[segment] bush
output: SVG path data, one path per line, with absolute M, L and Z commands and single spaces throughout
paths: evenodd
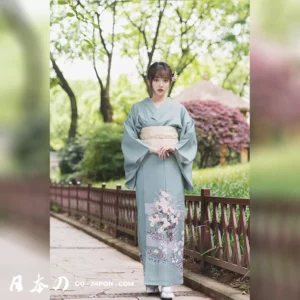
M 123 124 L 122 126 L 114 124 L 101 124 L 96 131 L 91 134 L 87 146 L 84 156 L 79 166 L 81 172 L 88 180 L 97 181 L 107 181 L 124 177 L 124 160 L 121 148 L 121 144 L 123 133 Z
M 50 210 L 56 213 L 61 213 L 62 212 L 61 208 L 58 204 L 54 203 L 51 203 L 50 208 Z
M 189 101 L 183 103 L 193 120 L 194 118 L 198 142 L 198 150 L 200 154 L 198 165 L 202 168 L 210 166 L 214 166 L 218 165 L 220 158 L 221 146 L 226 144 L 228 150 L 227 155 L 227 159 L 237 160 L 242 147 L 249 147 L 250 133 L 249 123 L 247 123 L 245 118 L 239 110 L 232 108 L 230 108 L 215 101 Z
M 78 165 L 82 159 L 84 155 L 84 153 L 86 146 L 86 139 L 83 137 L 77 137 L 77 138 L 70 140 L 67 144 L 59 153 L 59 159 L 60 157 L 59 166 L 61 172 L 62 178 L 71 177 L 68 175 L 72 174 L 78 170 Z

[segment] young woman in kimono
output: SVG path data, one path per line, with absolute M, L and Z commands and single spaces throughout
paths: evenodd
M 174 76 L 168 64 L 159 62 L 151 65 L 147 73 L 148 82 L 152 95 L 133 105 L 124 125 L 124 133 L 122 143 L 122 149 L 124 156 L 124 166 L 126 178 L 126 188 L 131 189 L 136 188 L 136 196 L 138 216 L 138 245 L 144 273 L 144 281 L 147 293 L 158 293 L 161 285 L 161 298 L 165 299 L 174 297 L 171 286 L 183 283 L 183 258 L 185 213 L 184 188 L 192 192 L 192 165 L 197 152 L 197 141 L 195 131 L 194 122 L 183 105 L 173 101 L 166 95 Z

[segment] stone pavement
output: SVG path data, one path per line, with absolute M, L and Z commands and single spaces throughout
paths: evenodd
M 82 300 L 93 299 L 98 299 L 107 300 L 111 299 L 126 300 L 151 300 L 160 299 L 159 295 L 149 296 L 146 294 L 143 279 L 143 271 L 141 263 L 119 252 L 115 249 L 79 230 L 52 217 L 50 219 L 50 236 L 51 240 L 50 244 L 51 280 L 49 287 L 52 300 L 62 300 L 66 299 L 73 300 L 78 299 Z M 214 300 L 201 293 L 193 290 L 183 285 L 172 286 L 176 300 Z M 63 291 L 65 281 L 60 282 L 58 278 L 63 276 L 66 277 L 69 283 L 69 287 Z M 54 288 L 59 285 L 58 289 Z

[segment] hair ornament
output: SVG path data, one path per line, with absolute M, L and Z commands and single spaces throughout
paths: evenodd
M 178 76 L 176 71 L 175 71 L 172 76 L 172 82 L 174 82 L 177 78 Z

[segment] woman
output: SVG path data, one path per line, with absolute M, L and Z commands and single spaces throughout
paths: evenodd
M 144 282 L 148 293 L 155 293 L 159 292 L 158 286 L 161 286 L 161 298 L 174 298 L 171 286 L 183 283 L 183 259 L 185 214 L 184 189 L 193 191 L 192 180 L 192 165 L 197 152 L 197 142 L 194 123 L 184 106 L 171 100 L 167 95 L 168 90 L 174 77 L 168 64 L 159 62 L 151 65 L 147 73 L 147 82 L 151 91 L 151 98 L 148 97 L 132 106 L 131 110 L 124 124 L 124 133 L 122 143 L 122 149 L 124 156 L 124 166 L 126 178 L 126 188 L 131 189 L 136 188 L 136 194 L 138 217 L 138 245 L 144 272 Z

